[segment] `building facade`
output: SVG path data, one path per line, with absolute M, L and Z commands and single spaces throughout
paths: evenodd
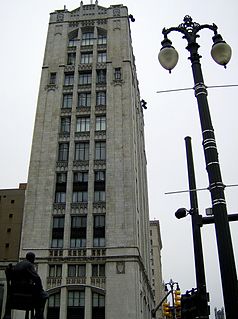
M 22 219 L 24 207 L 26 184 L 20 183 L 19 188 L 13 189 L 1 189 L 0 192 L 0 248 L 0 262 L 17 262 L 19 257 L 20 241 L 22 225 Z
M 3 311 L 3 305 L 5 300 L 4 287 L 6 287 L 5 269 L 8 264 L 17 262 L 19 258 L 20 242 L 22 226 L 22 222 L 24 206 L 26 184 L 20 183 L 19 188 L 11 189 L 1 189 L 0 192 L 0 252 L 0 317 Z
M 151 258 L 150 256 L 151 264 L 151 280 L 153 292 L 155 303 L 155 307 L 159 304 L 164 296 L 164 285 L 162 279 L 162 274 L 161 255 L 162 245 L 159 220 L 152 220 L 154 221 L 150 221 L 150 245 L 151 251 L 150 249 Z M 162 307 L 160 307 L 156 312 L 156 318 L 162 319 L 161 318 L 163 317 L 162 312 Z
M 54 318 L 117 319 L 121 318 L 142 319 L 150 318 L 154 303 L 151 281 L 148 199 L 146 171 L 146 159 L 144 141 L 144 123 L 131 40 L 130 24 L 127 8 L 122 5 L 115 5 L 105 8 L 96 4 L 86 5 L 81 1 L 80 7 L 70 12 L 66 8 L 51 13 L 44 57 L 35 123 L 24 213 L 20 258 L 24 258 L 26 252 L 33 251 L 36 255 L 37 268 L 45 287 L 50 295 L 46 311 L 46 318 Z

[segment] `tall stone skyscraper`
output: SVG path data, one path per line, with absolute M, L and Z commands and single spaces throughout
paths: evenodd
M 131 39 L 130 24 L 127 8 L 122 5 L 113 5 L 108 8 L 100 7 L 97 2 L 86 6 L 81 2 L 80 7 L 70 12 L 66 8 L 51 13 L 44 57 L 35 124 L 25 205 L 20 257 L 23 258 L 28 251 L 32 251 L 38 256 L 36 260 L 38 271 L 50 296 L 46 311 L 46 318 L 125 319 L 144 319 L 151 318 L 151 311 L 154 306 L 150 278 L 149 221 L 143 117 Z

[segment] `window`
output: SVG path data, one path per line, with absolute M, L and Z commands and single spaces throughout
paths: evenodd
M 93 45 L 94 35 L 94 33 L 92 32 L 86 32 L 82 34 L 82 40 L 81 44 L 82 46 Z
M 71 227 L 74 228 L 86 228 L 87 222 L 87 217 L 85 216 L 72 216 L 71 221 Z
M 68 46 L 71 47 L 78 45 L 77 44 L 77 39 L 75 38 L 71 38 L 73 39 L 69 39 Z
M 60 307 L 60 295 L 58 292 L 57 294 L 51 295 L 49 297 L 48 303 L 48 307 Z
M 81 107 L 90 107 L 91 105 L 91 93 L 79 93 L 78 98 L 78 105 L 79 109 Z
M 71 31 L 68 36 L 69 37 L 68 44 L 69 47 L 73 47 L 77 45 L 78 35 L 78 29 L 74 29 L 76 30 Z
M 99 318 L 104 319 L 105 317 L 105 296 L 97 293 L 93 292 L 92 297 L 92 319 L 97 319 Z
M 107 172 L 103 171 L 95 171 L 95 182 L 104 182 L 106 178 L 105 177 L 105 173 Z
M 90 118 L 88 117 L 78 117 L 76 121 L 76 132 L 89 132 L 90 128 Z
M 74 81 L 74 73 L 67 73 L 65 74 L 64 85 L 73 85 Z
M 95 191 L 94 194 L 94 201 L 97 202 L 105 202 L 105 190 L 101 190 L 99 191 Z
M 105 307 L 105 297 L 104 295 L 96 294 L 98 293 L 93 293 L 93 307 Z
M 73 200 L 72 198 L 73 203 L 87 202 L 88 200 L 88 191 L 74 191 L 73 194 Z
M 75 143 L 75 160 L 78 161 L 85 161 L 89 160 L 89 142 L 77 142 L 79 143 Z
M 121 68 L 115 68 L 114 77 L 115 80 L 121 80 Z
M 75 65 L 76 57 L 76 53 L 68 53 L 67 64 L 70 65 Z
M 70 133 L 71 119 L 70 117 L 61 117 L 60 130 L 61 133 Z
M 70 143 L 61 143 L 59 144 L 58 157 L 58 161 L 68 161 L 69 144 Z
M 56 183 L 60 184 L 62 183 L 66 183 L 67 181 L 67 173 L 65 172 L 60 172 L 62 173 L 57 173 L 56 176 Z
M 97 84 L 106 84 L 106 70 L 104 69 L 99 69 L 101 70 L 97 70 Z
M 68 294 L 68 306 L 71 307 L 80 307 L 80 306 L 84 307 L 85 303 L 85 295 L 84 291 L 69 291 Z
M 52 240 L 51 247 L 54 248 L 62 248 L 63 246 L 64 227 L 64 217 L 53 217 L 53 223 L 52 236 Z
M 55 193 L 55 203 L 65 203 L 66 201 L 66 192 L 62 192 L 58 191 Z
M 105 171 L 96 171 L 95 173 L 94 190 L 94 201 L 97 202 L 105 202 Z
M 82 85 L 87 85 L 91 84 L 92 80 L 92 73 L 90 72 L 85 72 L 83 73 L 79 73 L 79 84 Z
M 64 94 L 63 97 L 63 103 L 62 108 L 72 108 L 72 100 L 73 96 L 70 92 L 70 94 Z
M 105 264 L 92 264 L 92 276 L 95 277 L 105 277 Z
M 88 182 L 88 172 L 74 172 L 74 174 L 73 181 L 76 182 Z
M 96 131 L 105 131 L 106 129 L 106 116 L 96 116 Z
M 106 52 L 98 52 L 97 61 L 97 62 L 101 63 L 102 61 L 103 63 L 106 62 L 107 58 L 107 56 Z
M 54 72 L 55 73 L 50 73 L 49 84 L 51 85 L 55 85 L 56 83 L 56 73 Z
M 49 265 L 49 277 L 61 277 L 62 275 L 62 265 Z
M 55 293 L 57 294 L 50 295 L 48 301 L 47 318 L 48 319 L 59 319 L 60 305 L 60 293 Z
M 106 44 L 107 42 L 107 35 L 105 34 L 98 34 L 98 44 Z
M 94 217 L 94 221 L 93 238 L 93 243 L 94 247 L 105 247 L 105 216 L 103 215 L 97 215 L 95 216 Z
M 80 264 L 78 265 L 68 265 L 68 277 L 85 277 L 86 275 L 86 265 L 84 264 Z
M 104 91 L 99 91 L 101 92 L 96 92 L 96 105 L 99 106 L 105 106 L 106 104 L 106 92 Z
M 95 159 L 98 160 L 106 160 L 106 142 L 97 141 L 99 142 L 95 142 Z
M 68 291 L 68 298 L 67 317 L 65 317 L 69 319 L 76 318 L 85 318 L 84 315 L 85 297 L 85 291 L 73 290 L 72 291 Z
M 92 52 L 84 52 L 86 53 L 81 53 L 81 56 L 80 63 L 85 64 L 92 63 L 93 56 Z

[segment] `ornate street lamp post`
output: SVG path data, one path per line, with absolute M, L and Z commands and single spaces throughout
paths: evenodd
M 190 53 L 190 58 L 194 81 L 194 89 L 197 100 L 203 139 L 203 145 L 207 171 L 209 180 L 209 189 L 211 194 L 212 206 L 214 217 L 215 226 L 221 276 L 226 316 L 227 319 L 233 319 L 237 317 L 238 309 L 238 288 L 235 262 L 229 225 L 223 184 L 221 174 L 216 143 L 207 98 L 207 92 L 202 73 L 200 61 L 201 56 L 198 53 L 199 44 L 195 41 L 199 37 L 198 32 L 203 29 L 209 29 L 215 33 L 212 38 L 214 43 L 212 47 L 211 54 L 214 60 L 225 68 L 231 57 L 231 49 L 217 32 L 217 28 L 216 24 L 210 25 L 207 24 L 203 25 L 193 22 L 191 16 L 185 16 L 184 22 L 177 27 L 172 27 L 168 29 L 163 29 L 164 40 L 162 42 L 162 47 L 159 54 L 159 61 L 164 68 L 170 71 L 176 66 L 178 59 L 178 52 L 172 47 L 172 43 L 167 37 L 170 32 L 175 31 L 182 33 L 188 44 L 186 48 Z

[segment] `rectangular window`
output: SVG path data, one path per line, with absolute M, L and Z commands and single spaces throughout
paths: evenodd
M 97 215 L 95 216 L 94 217 L 94 221 L 93 238 L 93 243 L 94 247 L 105 247 L 105 216 L 103 215 Z
M 87 92 L 85 93 L 79 93 L 78 96 L 78 105 L 79 109 L 81 107 L 90 107 L 91 105 L 91 93 Z
M 56 73 L 54 72 L 52 73 L 50 73 L 49 84 L 51 85 L 55 85 L 56 83 Z
M 68 45 L 69 47 L 73 47 L 77 45 L 77 39 L 75 38 L 71 38 L 73 39 L 69 39 Z
M 106 104 L 106 92 L 104 91 L 98 91 L 100 92 L 96 92 L 96 105 L 99 106 L 105 106 Z
M 78 161 L 85 161 L 89 160 L 89 142 L 77 142 L 79 143 L 75 143 L 75 160 Z
M 107 42 L 107 35 L 105 34 L 98 34 L 98 44 L 106 44 Z
M 86 235 L 87 217 L 85 216 L 72 216 L 71 219 L 71 228 L 70 243 L 70 247 L 73 248 L 77 248 L 86 247 Z
M 49 298 L 48 303 L 48 307 L 51 308 L 60 307 L 60 294 L 58 293 L 56 294 L 50 295 Z
M 64 185 L 67 181 L 67 173 L 65 172 L 60 172 L 62 173 L 57 173 L 56 176 L 56 182 L 57 184 L 61 184 L 64 183 Z
M 59 144 L 58 157 L 58 161 L 68 161 L 69 145 L 69 143 L 61 143 Z
M 95 142 L 95 160 L 106 160 L 106 142 L 102 141 L 99 141 Z
M 69 94 L 64 94 L 63 97 L 63 101 L 62 108 L 72 108 L 72 100 L 73 96 L 70 92 Z
M 51 247 L 54 248 L 62 248 L 63 246 L 64 228 L 64 217 L 53 217 L 53 221 L 52 236 L 52 240 Z
M 92 276 L 95 277 L 105 277 L 105 264 L 92 264 Z
M 66 192 L 62 192 L 58 191 L 55 193 L 55 203 L 65 203 L 66 201 Z
M 47 318 L 48 319 L 59 319 L 60 317 L 60 293 L 55 293 L 51 295 L 50 294 L 48 301 Z
M 76 53 L 68 53 L 67 64 L 70 65 L 75 65 L 76 57 Z
M 73 85 L 74 81 L 74 73 L 66 73 L 65 76 L 64 81 L 64 85 L 68 85 L 66 86 L 70 85 Z
M 96 131 L 105 131 L 106 129 L 106 116 L 96 116 Z
M 106 52 L 98 52 L 97 61 L 97 62 L 101 63 L 105 63 L 107 59 L 107 55 Z
M 97 84 L 106 84 L 106 70 L 104 69 L 99 69 L 101 70 L 97 70 Z
M 88 117 L 78 117 L 76 121 L 76 132 L 89 132 L 90 130 L 90 118 Z
M 103 295 L 101 295 L 97 293 L 93 293 L 93 307 L 105 307 L 105 296 Z
M 94 191 L 94 201 L 97 202 L 105 202 L 105 191 L 103 190 L 99 190 L 101 191 Z
M 82 46 L 93 45 L 94 35 L 94 33 L 92 32 L 86 32 L 82 34 L 82 40 L 81 44 Z
M 88 192 L 86 191 L 74 191 L 73 194 L 73 200 L 72 198 L 73 203 L 79 203 L 84 202 L 85 204 L 88 200 Z
M 86 265 L 84 264 L 80 264 L 78 265 L 68 265 L 68 277 L 85 277 L 86 275 Z
M 79 183 L 77 182 L 83 183 L 87 183 L 88 181 L 88 172 L 74 172 L 74 176 L 73 179 L 74 183 Z
M 49 265 L 49 277 L 61 277 L 62 275 L 62 265 Z
M 103 295 L 93 292 L 92 297 L 92 317 L 90 318 L 95 319 L 101 318 L 104 319 L 105 317 L 105 295 Z
M 106 178 L 106 172 L 104 171 L 95 171 L 95 182 L 105 182 Z
M 85 295 L 84 291 L 79 291 L 73 290 L 75 291 L 69 291 L 68 294 L 68 307 L 84 307 L 85 303 Z
M 61 133 L 70 133 L 71 119 L 70 117 L 61 117 L 60 130 Z
M 90 72 L 86 72 L 82 73 L 79 73 L 79 84 L 82 85 L 88 85 L 92 83 L 92 73 Z
M 114 77 L 115 80 L 121 80 L 121 68 L 115 68 Z
M 85 291 L 73 290 L 72 291 L 68 291 L 68 301 L 67 314 L 65 317 L 69 319 L 75 318 L 76 319 L 84 319 L 85 317 L 85 308 L 84 310 L 85 304 Z
M 85 64 L 93 63 L 92 62 L 93 56 L 92 52 L 84 52 L 86 53 L 81 53 L 80 63 Z

